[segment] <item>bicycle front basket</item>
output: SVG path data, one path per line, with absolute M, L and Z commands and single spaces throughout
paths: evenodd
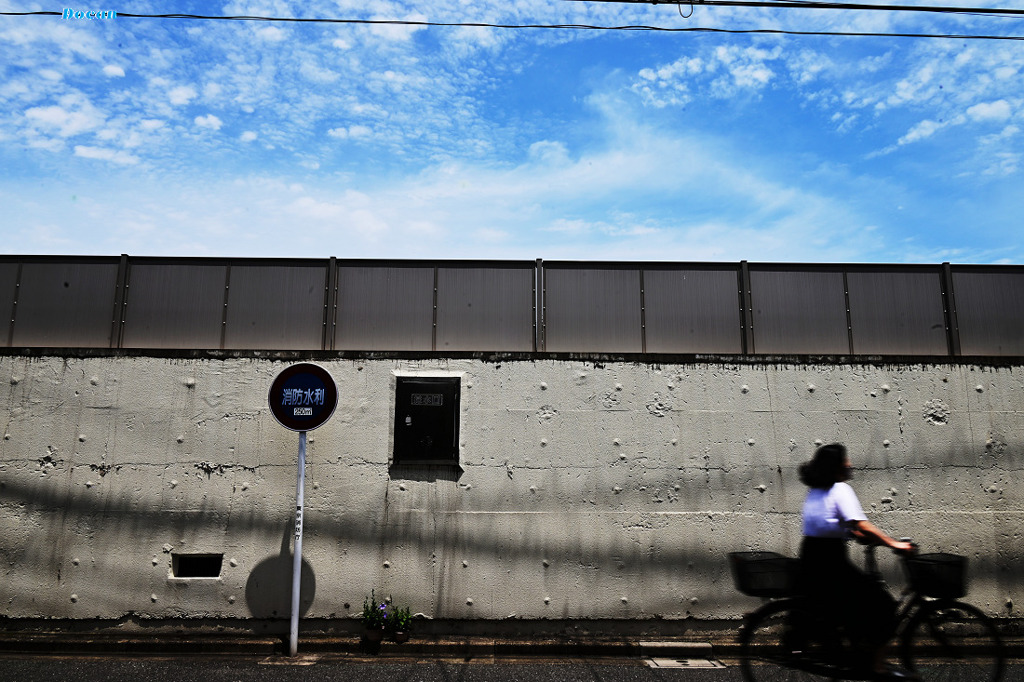
M 743 551 L 728 554 L 735 586 L 738 590 L 750 596 L 761 597 L 783 597 L 793 594 L 798 560 L 774 552 L 760 551 Z
M 966 579 L 967 557 L 945 553 L 933 553 L 907 557 L 906 562 L 910 583 L 917 592 L 926 596 L 940 598 L 959 598 L 966 594 Z

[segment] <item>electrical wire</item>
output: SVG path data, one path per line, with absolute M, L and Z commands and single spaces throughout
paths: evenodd
M 214 20 L 322 24 L 374 25 L 433 27 L 457 27 L 503 29 L 552 29 L 608 31 L 644 31 L 674 33 L 696 33 L 781 35 L 798 36 L 919 38 L 936 39 L 1024 41 L 1024 36 L 1004 35 L 874 32 L 826 31 L 804 31 L 780 29 L 735 29 L 700 27 L 665 27 L 642 25 L 604 26 L 581 24 L 506 24 L 475 22 L 443 22 L 408 20 L 316 18 L 254 16 L 239 15 L 225 16 L 186 14 L 139 14 L 118 12 L 117 18 Z M 831 4 L 814 2 L 806 4 L 792 2 L 762 2 L 755 0 L 696 0 L 697 4 L 761 7 L 766 6 L 797 6 L 804 7 Z M 0 16 L 63 16 L 63 12 L 51 11 L 38 11 L 20 12 L 0 11 Z M 1024 13 L 1024 10 L 1000 10 L 1000 12 Z M 844 6 L 835 8 L 851 9 L 855 6 Z M 609 2 L 624 0 L 595 0 Z
M 760 8 L 827 9 L 838 10 L 905 12 L 917 12 L 982 16 L 1004 17 L 1008 18 L 1024 16 L 1024 9 L 1006 8 L 980 8 L 948 6 L 879 4 L 844 2 L 828 2 L 821 0 L 693 0 L 694 4 L 706 6 L 718 6 Z M 674 0 L 563 0 L 570 2 L 594 2 L 616 4 L 641 4 L 646 5 L 679 4 Z

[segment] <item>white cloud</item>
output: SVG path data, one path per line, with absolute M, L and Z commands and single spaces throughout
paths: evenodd
M 967 115 L 972 119 L 976 121 L 1003 121 L 1007 119 L 1011 116 L 1011 108 L 1009 103 L 1004 98 L 993 102 L 979 103 L 967 109 Z
M 285 32 L 281 29 L 275 26 L 268 27 L 264 27 L 256 30 L 256 34 L 259 38 L 268 42 L 279 42 L 284 40 L 286 36 Z
M 353 125 L 348 127 L 342 127 L 330 129 L 326 132 L 329 136 L 340 139 L 356 139 L 369 137 L 372 133 L 372 129 L 363 125 Z
M 209 115 L 196 117 L 194 121 L 197 126 L 214 130 L 219 130 L 222 126 L 222 121 L 216 116 L 212 114 L 207 114 Z
M 705 61 L 700 58 L 687 56 L 657 68 L 643 68 L 638 73 L 640 80 L 633 84 L 632 89 L 647 103 L 659 108 L 674 105 L 682 105 L 692 100 L 688 81 L 704 71 Z
M 348 210 L 344 205 L 316 200 L 311 197 L 305 196 L 294 200 L 290 205 L 290 210 L 295 212 L 296 215 L 319 220 L 339 220 L 346 216 Z
M 103 67 L 103 72 L 106 76 L 111 77 L 125 77 L 125 72 L 123 68 L 119 66 L 115 65 L 107 65 Z
M 731 46 L 719 46 L 714 52 L 715 57 L 727 70 L 731 76 L 733 88 L 728 88 L 730 92 L 737 88 L 757 89 L 766 85 L 775 75 L 767 63 L 779 59 L 781 52 L 779 48 L 769 51 L 757 48 L 739 48 Z
M 240 141 L 245 142 L 251 142 L 256 140 L 258 136 L 257 132 L 251 131 L 245 131 L 239 136 Z
M 81 95 L 68 95 L 60 99 L 61 104 L 41 107 L 33 107 L 25 110 L 25 116 L 37 126 L 50 130 L 55 130 L 58 135 L 65 138 L 70 137 L 99 128 L 104 124 L 105 116 Z
M 788 60 L 788 67 L 792 77 L 799 86 L 806 86 L 818 79 L 827 75 L 829 71 L 835 69 L 835 65 L 829 57 L 818 52 L 808 50 L 804 50 Z
M 936 132 L 945 126 L 945 124 L 931 120 L 924 120 L 915 125 L 903 136 L 898 140 L 898 144 L 903 145 L 919 141 L 930 137 Z
M 52 69 L 42 69 L 39 73 L 40 76 L 45 79 L 51 81 L 59 81 L 63 79 L 63 74 L 59 72 Z
M 1020 128 L 1015 125 L 1008 125 L 1003 130 L 996 134 L 982 136 L 979 141 L 983 144 L 1004 144 L 1012 138 L 1016 136 L 1020 133 Z
M 929 87 L 934 77 L 934 67 L 930 64 L 926 64 L 910 76 L 901 80 L 895 84 L 894 92 L 884 101 L 884 106 L 890 107 L 904 105 L 911 103 L 918 103 L 933 96 L 933 88 Z
M 993 163 L 983 171 L 983 175 L 1004 177 L 1016 174 L 1020 168 L 1020 164 L 1022 155 L 1018 153 L 1008 152 L 999 152 L 994 155 Z
M 993 75 L 998 79 L 1003 80 L 1007 80 L 1016 77 L 1019 71 L 1018 67 L 1011 65 L 997 66 L 993 71 Z
M 51 152 L 58 152 L 65 148 L 65 144 L 62 139 L 44 138 L 33 136 L 26 138 L 26 143 L 29 148 L 45 150 Z
M 331 83 L 336 81 L 340 78 L 339 74 L 328 69 L 321 68 L 308 62 L 304 62 L 300 67 L 300 72 L 308 79 L 314 82 L 321 83 Z
M 178 86 L 171 89 L 168 93 L 168 97 L 171 103 L 175 105 L 183 105 L 187 104 L 197 96 L 197 91 L 192 86 Z
M 757 91 L 768 85 L 777 75 L 770 64 L 781 60 L 784 54 L 780 49 L 767 50 L 759 48 L 723 45 L 707 51 L 701 56 L 687 55 L 673 62 L 653 68 L 642 68 L 630 88 L 646 103 L 659 108 L 686 105 L 703 94 L 719 99 L 729 99 L 744 91 Z M 810 68 L 805 66 L 803 72 L 808 72 Z
M 326 201 L 307 196 L 299 197 L 285 207 L 287 214 L 301 217 L 320 224 L 309 226 L 313 228 L 331 227 L 342 228 L 347 232 L 364 236 L 387 232 L 389 228 L 386 219 L 368 207 L 360 207 L 359 195 L 355 197 L 355 201 L 350 203 L 346 194 L 333 201 Z
M 531 144 L 529 148 L 529 155 L 531 159 L 545 165 L 559 165 L 569 162 L 568 150 L 562 142 L 545 141 L 547 140 Z
M 76 156 L 93 159 L 103 160 L 124 165 L 133 165 L 139 163 L 139 158 L 121 151 L 82 145 L 77 145 L 74 149 Z

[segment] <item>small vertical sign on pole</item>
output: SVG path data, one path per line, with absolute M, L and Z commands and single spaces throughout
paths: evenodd
M 318 428 L 332 416 L 337 404 L 337 387 L 331 375 L 322 367 L 308 363 L 301 363 L 288 367 L 279 373 L 272 383 L 268 397 L 268 404 L 275 418 L 285 428 L 299 433 L 295 527 L 291 600 L 290 644 L 289 652 L 292 657 L 297 654 L 300 601 L 304 500 L 304 487 L 307 432 Z

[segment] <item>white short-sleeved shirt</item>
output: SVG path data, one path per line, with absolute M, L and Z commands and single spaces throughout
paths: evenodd
M 851 521 L 868 520 L 852 487 L 844 482 L 837 482 L 829 489 L 810 488 L 803 506 L 803 532 L 805 536 L 824 538 L 845 538 L 847 535 L 845 523 Z

